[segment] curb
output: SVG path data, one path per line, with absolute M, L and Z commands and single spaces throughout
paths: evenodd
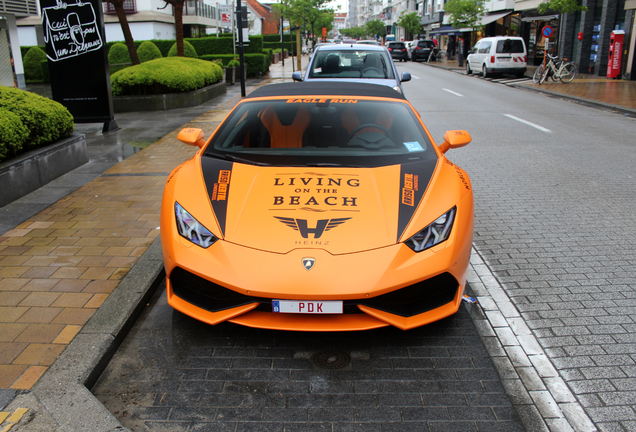
M 608 109 L 620 112 L 627 115 L 636 117 L 636 110 L 618 105 L 611 104 L 599 101 L 592 100 L 552 91 L 534 87 L 530 87 L 522 84 L 513 84 L 505 84 L 506 86 L 545 94 L 551 96 L 558 97 L 595 108 Z M 450 68 L 425 62 L 428 66 L 458 73 L 463 72 L 463 69 L 457 68 Z
M 141 312 L 148 298 L 153 294 L 158 282 L 163 276 L 163 264 L 160 239 L 157 238 L 135 264 L 117 287 L 38 383 L 31 391 L 18 395 L 6 408 L 11 411 L 20 408 L 28 408 L 32 414 L 25 416 L 19 425 L 19 430 L 25 432 L 48 431 L 99 432 L 128 431 L 120 423 L 92 393 L 90 389 L 101 374 L 130 328 Z

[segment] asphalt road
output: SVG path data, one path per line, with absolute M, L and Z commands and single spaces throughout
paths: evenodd
M 398 67 L 413 74 L 414 79 L 404 85 L 406 93 L 439 141 L 447 129 L 466 129 L 473 135 L 473 142 L 467 147 L 449 152 L 448 156 L 468 171 L 472 178 L 475 196 L 475 245 L 482 253 L 561 375 L 593 421 L 603 430 L 636 431 L 636 324 L 636 169 L 636 121 L 629 117 L 421 64 L 403 64 Z
M 634 199 L 634 119 L 422 64 L 402 63 L 397 66 L 414 74 L 413 81 L 403 84 L 407 95 L 439 141 L 446 129 L 467 129 L 473 136 L 473 143 L 447 155 L 471 174 L 476 200 L 475 246 L 480 250 L 563 377 L 601 430 L 635 430 L 636 368 L 635 318 L 636 218 Z M 93 391 L 131 430 L 247 430 L 382 430 L 520 430 L 519 422 L 464 306 L 456 317 L 408 333 L 390 329 L 356 334 L 303 334 L 254 330 L 231 325 L 211 327 L 173 313 L 160 296 L 136 324 Z M 323 357 L 335 359 L 342 367 L 334 370 L 319 361 Z

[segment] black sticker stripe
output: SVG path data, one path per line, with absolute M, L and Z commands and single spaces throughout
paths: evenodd
M 227 210 L 227 206 L 229 197 L 233 163 L 229 161 L 203 156 L 201 159 L 203 175 L 207 190 L 209 199 L 223 235 L 225 234 L 225 229 Z
M 399 207 L 397 241 L 400 239 L 409 223 L 419 204 L 430 181 L 436 166 L 437 159 L 433 159 L 406 164 L 401 165 L 400 174 L 400 185 L 398 193 Z

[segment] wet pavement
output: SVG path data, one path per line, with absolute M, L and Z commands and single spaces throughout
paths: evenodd
M 408 332 L 390 328 L 365 332 L 317 333 L 272 331 L 248 328 L 227 323 L 211 327 L 172 310 L 167 304 L 162 286 L 161 291 L 136 323 L 92 391 L 122 423 L 133 431 L 410 431 L 520 431 L 524 430 L 465 305 L 454 317 Z

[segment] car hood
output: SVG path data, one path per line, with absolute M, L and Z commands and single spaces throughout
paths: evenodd
M 202 157 L 202 170 L 213 211 L 226 241 L 261 250 L 279 253 L 286 253 L 297 248 L 320 248 L 334 254 L 351 253 L 395 244 L 413 215 L 435 170 L 437 159 L 400 165 L 394 165 L 372 168 L 270 167 L 257 166 Z

